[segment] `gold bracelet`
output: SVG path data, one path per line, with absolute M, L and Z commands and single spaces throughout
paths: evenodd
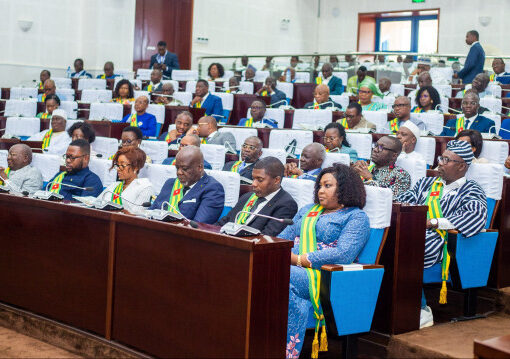
M 297 265 L 298 267 L 302 267 L 301 261 L 301 257 L 302 256 L 298 255 L 297 260 Z

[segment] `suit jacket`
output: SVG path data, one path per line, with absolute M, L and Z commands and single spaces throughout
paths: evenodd
M 67 184 L 80 187 L 91 187 L 92 191 L 86 191 L 81 189 L 69 187 L 62 185 L 59 193 L 64 196 L 64 200 L 74 200 L 72 196 L 90 196 L 97 197 L 103 190 L 103 186 L 100 178 L 87 167 L 75 173 L 65 175 L 62 181 L 62 184 Z M 55 179 L 61 172 L 57 172 L 53 178 L 48 183 L 53 182 Z M 55 184 L 48 185 L 48 190 L 50 190 Z M 46 190 L 46 187 L 42 188 Z
M 341 79 L 335 76 L 332 76 L 328 83 L 328 86 L 330 90 L 330 94 L 333 95 L 341 95 L 343 92 L 343 84 Z
M 477 43 L 472 45 L 468 53 L 463 69 L 459 71 L 458 76 L 462 79 L 465 84 L 471 83 L 476 75 L 483 72 L 483 70 L 485 59 L 485 53 L 480 43 Z
M 494 121 L 483 116 L 478 115 L 474 121 L 474 123 L 468 128 L 471 129 L 476 130 L 482 133 L 496 133 Z M 455 136 L 456 134 L 455 127 L 456 129 L 456 123 L 457 119 L 449 119 L 445 127 L 449 127 L 442 130 L 441 136 Z
M 180 69 L 178 60 L 177 55 L 168 51 L 166 52 L 164 63 L 167 67 L 167 69 L 163 71 L 163 76 L 166 78 L 171 78 L 171 74 L 173 69 Z M 153 68 L 153 65 L 157 63 L 157 58 L 158 54 L 153 54 L 155 55 L 151 56 L 151 60 L 149 68 Z
M 335 102 L 330 98 L 328 98 L 328 101 L 322 104 L 319 104 L 319 108 L 322 109 L 324 109 L 332 107 L 337 107 L 338 109 L 342 109 L 342 106 L 339 104 Z M 314 105 L 314 103 L 313 101 L 305 104 L 304 109 L 313 109 Z
M 278 218 L 293 218 L 297 211 L 297 203 L 286 190 L 280 189 L 279 191 L 258 213 Z M 271 236 L 277 236 L 287 225 L 274 220 L 261 217 L 256 217 L 246 225 L 260 230 L 263 234 Z M 248 192 L 241 197 L 236 205 L 228 214 L 228 215 L 219 220 L 216 224 L 221 226 L 228 222 L 232 222 L 235 220 L 235 216 L 241 211 L 253 192 Z
M 248 164 L 239 172 L 239 176 L 252 180 L 252 174 L 253 168 L 256 162 Z M 223 171 L 231 171 L 232 167 L 236 162 L 237 161 L 230 161 L 225 164 L 223 168 Z M 246 181 L 241 180 L 241 184 L 247 184 Z
M 162 89 L 162 84 L 163 86 L 162 82 L 160 82 L 155 86 L 153 86 L 152 90 L 149 92 L 154 92 L 161 91 Z M 149 91 L 148 88 L 148 87 L 150 84 L 149 82 L 149 84 L 143 87 L 143 91 Z
M 214 178 L 204 173 L 201 179 L 186 193 L 178 204 L 178 209 L 186 218 L 204 223 L 212 224 L 216 222 L 220 216 L 223 210 L 225 197 L 223 186 Z M 159 195 L 153 203 L 150 209 L 160 209 L 163 201 L 169 201 L 172 190 L 174 184 L 175 178 L 170 178 L 164 184 Z
M 234 136 L 229 132 L 216 132 L 212 138 L 207 141 L 207 144 L 225 145 L 226 142 L 230 142 L 229 143 L 234 150 L 236 149 L 236 141 Z
M 206 116 L 218 115 L 223 116 L 223 109 L 222 102 L 220 97 L 216 96 L 209 92 L 209 94 L 206 99 L 201 105 L 201 107 L 205 109 L 205 112 Z M 218 122 L 219 118 L 215 117 Z
M 286 95 L 283 91 L 276 89 L 275 89 L 273 94 L 271 96 L 270 104 L 272 105 L 276 103 L 280 102 L 277 106 L 278 107 L 285 105 L 282 101 L 281 103 L 280 101 L 285 100 L 287 99 Z

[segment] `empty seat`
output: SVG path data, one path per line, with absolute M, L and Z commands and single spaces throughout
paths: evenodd
M 106 80 L 104 79 L 88 79 L 80 78 L 78 82 L 78 90 L 93 89 L 105 90 L 106 88 Z
M 5 135 L 9 135 L 19 137 L 28 137 L 36 134 L 40 132 L 41 123 L 39 118 L 15 117 L 8 117 L 6 121 Z
M 93 152 L 94 150 L 97 154 L 101 154 L 103 159 L 107 159 L 116 153 L 118 149 L 119 145 L 119 141 L 115 138 L 111 138 L 107 137 L 97 136 L 94 141 L 91 145 Z
M 405 89 L 403 84 L 391 84 L 390 88 L 390 92 L 394 94 L 396 96 L 404 96 L 405 92 Z
M 345 110 L 349 104 L 350 102 L 349 96 L 345 94 L 341 94 L 343 95 L 331 95 L 330 97 L 332 101 L 337 103 L 341 105 L 342 106 L 342 110 Z
M 309 83 L 310 81 L 310 73 L 308 72 L 299 72 L 297 71 L 295 75 L 295 81 L 299 83 Z
M 246 138 L 253 136 L 257 137 L 257 130 L 253 128 L 235 127 L 223 127 L 218 130 L 220 132 L 227 132 L 231 133 L 234 137 L 236 141 L 236 149 L 237 151 L 241 151 L 242 145 L 243 145 Z
M 146 164 L 140 171 L 139 178 L 148 178 L 153 186 L 155 193 L 160 193 L 163 186 L 166 181 L 170 178 L 176 178 L 176 166 L 157 164 Z
M 406 158 L 399 157 L 396 162 L 396 165 L 401 167 L 408 172 L 411 178 L 411 189 L 419 179 L 426 176 L 427 165 L 425 160 L 417 160 Z
M 221 183 L 224 189 L 225 194 L 224 211 L 221 216 L 223 216 L 227 214 L 229 210 L 233 208 L 237 203 L 239 199 L 240 187 L 240 176 L 238 173 L 226 171 L 216 170 L 205 170 L 206 173 L 214 178 Z
M 196 70 L 172 70 L 172 80 L 181 81 L 198 80 L 198 71 Z
M 60 108 L 66 111 L 66 112 L 68 119 L 77 119 L 77 117 L 78 103 L 74 101 L 61 101 L 61 103 Z
M 293 122 L 292 129 L 306 129 L 313 130 L 324 129 L 328 124 L 332 122 L 332 111 L 327 109 L 323 110 L 305 109 L 298 109 L 294 111 Z
M 355 133 L 353 132 L 347 131 L 346 136 L 347 134 L 347 140 L 353 149 L 357 151 L 359 159 L 365 160 L 370 159 L 371 155 L 372 147 L 372 135 L 370 134 Z
M 229 93 L 216 92 L 215 95 L 221 98 L 222 102 L 223 109 L 229 111 L 229 112 L 232 111 L 233 107 L 234 98 L 233 94 Z
M 119 103 L 92 103 L 90 106 L 89 120 L 104 120 L 102 119 L 121 121 L 123 118 L 123 105 Z
M 101 180 L 103 187 L 107 187 L 112 183 L 116 182 L 117 178 L 117 172 L 115 168 L 110 170 L 112 165 L 112 161 L 107 159 L 101 158 L 97 158 L 91 157 L 89 164 L 89 169 L 98 176 Z
M 450 98 L 452 97 L 452 86 L 447 84 L 436 84 L 438 85 L 434 85 L 434 87 L 438 92 L 441 95 L 445 97 Z
M 435 138 L 431 137 L 425 137 L 421 136 L 417 141 L 415 148 L 416 152 L 421 154 L 426 161 L 427 165 L 432 166 L 434 162 L 435 158 L 436 142 Z
M 310 180 L 293 178 L 284 177 L 282 180 L 281 185 L 284 190 L 287 191 L 296 202 L 298 206 L 298 210 L 306 205 L 314 202 L 314 190 L 315 182 Z
M 444 118 L 443 114 L 439 112 L 435 113 L 429 113 L 411 113 L 411 118 L 421 120 L 425 124 L 427 132 L 428 130 L 435 135 L 439 135 L 442 132 L 444 124 Z
M 174 92 L 173 96 L 175 99 L 180 100 L 183 104 L 183 105 L 188 107 L 192 100 L 192 93 L 190 92 Z
M 100 102 L 110 102 L 112 98 L 112 91 L 108 90 L 84 89 L 82 92 L 81 98 L 81 102 L 89 103 Z
M 33 153 L 32 166 L 38 168 L 42 175 L 43 181 L 46 182 L 50 181 L 56 174 L 60 172 L 60 167 L 63 162 L 62 157 L 58 155 L 37 153 Z
M 13 100 L 7 100 L 5 107 L 4 116 L 9 117 L 9 116 L 18 117 L 20 116 L 25 117 L 35 117 L 37 109 L 37 101 Z
M 57 77 L 57 78 L 52 77 L 51 79 L 55 82 L 55 87 L 56 85 L 57 90 L 64 89 L 71 89 L 72 87 L 72 80 L 69 78 L 61 78 Z
M 500 85 L 492 83 L 489 83 L 486 89 L 487 93 L 497 98 L 501 98 L 502 96 L 502 89 Z
M 66 88 L 57 88 L 56 90 L 56 94 L 60 99 L 62 101 L 74 101 L 75 99 L 75 91 L 74 89 Z
M 507 141 L 484 140 L 483 143 L 482 150 L 479 157 L 488 159 L 492 163 L 499 164 L 503 165 L 504 164 L 509 152 L 509 145 Z
M 332 153 L 328 152 L 324 161 L 322 167 L 323 168 L 331 167 L 333 164 L 338 163 L 343 164 L 349 166 L 350 164 L 350 157 L 348 154 L 342 153 Z
M 157 164 L 161 164 L 168 156 L 168 144 L 164 141 L 143 141 L 139 147 L 151 158 L 153 163 Z
M 293 91 L 294 87 L 292 83 L 280 82 L 278 80 L 276 87 L 279 90 L 285 93 L 288 100 L 293 98 Z
M 493 112 L 497 114 L 501 113 L 502 109 L 502 100 L 498 98 L 492 97 L 482 97 L 484 98 L 480 98 L 480 106 L 488 108 L 491 112 Z
M 29 98 L 33 98 L 37 99 L 38 95 L 38 89 L 36 88 L 22 87 L 12 87 L 10 90 L 10 95 L 9 99 L 16 100 L 26 99 Z
M 297 155 L 301 154 L 302 149 L 307 145 L 313 142 L 313 132 L 304 130 L 271 130 L 269 140 L 269 148 L 284 149 L 289 145 L 296 150 L 293 152 Z M 291 144 L 295 139 L 296 145 Z
M 500 132 L 499 131 L 501 127 L 501 117 L 499 114 L 493 113 L 488 113 L 486 112 L 482 115 L 494 121 L 495 123 L 495 128 L 496 134 Z
M 453 69 L 450 67 L 434 67 L 429 70 L 431 77 L 433 81 L 433 86 L 437 85 L 435 84 L 449 83 L 451 82 L 453 74 Z
M 205 160 L 210 163 L 213 170 L 222 170 L 225 163 L 225 147 L 221 145 L 209 144 L 201 144 L 200 148 L 203 154 Z
M 363 115 L 366 119 L 367 121 L 372 123 L 376 125 L 376 129 L 377 133 L 389 133 L 390 131 L 388 123 L 388 116 L 386 111 L 363 111 Z
M 342 72 L 333 72 L 333 76 L 334 76 L 341 79 L 342 80 L 342 84 L 344 87 L 344 89 L 347 85 L 348 79 L 348 73 L 344 71 L 340 71 Z
M 286 163 L 287 154 L 284 149 L 268 148 L 263 148 L 262 150 L 262 154 L 260 158 L 270 157 L 268 156 L 274 157 L 278 159 L 285 165 Z
M 152 71 L 152 69 L 146 69 L 138 68 L 136 74 L 136 78 L 139 80 L 144 80 L 142 81 L 150 80 L 150 76 Z

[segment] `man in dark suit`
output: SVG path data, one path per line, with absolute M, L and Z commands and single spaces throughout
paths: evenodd
M 272 108 L 277 108 L 283 106 L 287 104 L 286 99 L 286 94 L 282 91 L 278 90 L 276 87 L 276 80 L 271 77 L 266 78 L 264 86 L 255 93 L 256 95 L 263 96 L 270 96 L 271 98 L 270 103 Z
M 247 138 L 242 146 L 241 153 L 241 161 L 231 161 L 226 163 L 223 168 L 223 171 L 229 171 L 239 173 L 241 177 L 241 184 L 251 184 L 252 177 L 252 173 L 254 166 L 257 162 L 262 154 L 262 150 L 263 144 L 261 140 L 256 136 L 252 136 Z
M 440 136 L 454 136 L 461 131 L 467 129 L 477 130 L 481 133 L 496 133 L 494 121 L 478 114 L 479 107 L 480 107 L 478 94 L 472 90 L 467 90 L 461 103 L 461 108 L 463 113 L 461 117 L 454 119 L 449 119 Z
M 190 134 L 183 136 L 179 144 L 179 148 L 178 152 L 184 148 L 188 146 L 193 146 L 200 147 L 200 139 L 197 135 L 191 134 Z M 176 163 L 176 157 L 169 157 L 165 159 L 164 159 L 162 163 L 164 165 L 175 165 Z M 212 166 L 204 159 L 203 164 L 204 162 L 204 168 L 207 169 L 212 170 Z
M 188 111 L 182 111 L 176 116 L 175 123 L 175 129 L 165 132 L 159 136 L 158 140 L 162 141 L 166 141 L 169 145 L 178 144 L 191 128 L 193 123 L 193 115 Z
M 178 59 L 176 54 L 167 51 L 167 44 L 163 41 L 159 41 L 157 47 L 158 45 L 158 53 L 152 56 L 151 55 L 151 60 L 149 68 L 160 68 L 163 72 L 163 77 L 166 79 L 171 79 L 171 74 L 173 69 L 179 69 L 179 64 Z
M 270 216 L 282 219 L 289 218 L 293 218 L 297 211 L 297 203 L 286 191 L 281 188 L 281 181 L 283 177 L 284 169 L 283 164 L 276 157 L 267 157 L 260 160 L 254 165 L 253 172 L 253 192 L 248 192 L 241 197 L 235 207 L 224 217 L 215 224 L 222 226 L 229 222 L 234 222 L 238 213 L 243 211 Z M 248 215 L 244 221 L 241 216 L 237 219 L 244 224 L 260 230 L 264 235 L 274 236 L 278 235 L 287 225 L 271 219 L 250 215 Z
M 204 160 L 199 148 L 195 146 L 187 146 L 179 151 L 176 158 L 177 179 L 173 178 L 167 180 L 163 186 L 160 193 L 152 205 L 150 209 L 160 209 L 165 201 L 171 203 L 173 199 L 178 200 L 176 209 L 184 216 L 188 219 L 204 223 L 212 224 L 216 222 L 223 211 L 225 195 L 223 187 L 218 181 L 204 172 Z M 163 207 L 172 210 L 166 203 Z
M 330 97 L 329 87 L 325 84 L 321 84 L 316 86 L 314 90 L 314 101 L 306 103 L 304 107 L 306 109 L 324 109 L 328 108 L 335 107 L 339 110 L 343 108 L 341 105 L 333 101 Z
M 163 73 L 161 69 L 154 69 L 151 73 L 151 80 L 149 84 L 143 87 L 143 91 L 153 92 L 157 92 L 162 90 L 162 84 L 161 80 L 163 75 Z
M 465 84 L 471 83 L 475 76 L 483 71 L 484 64 L 485 60 L 485 53 L 482 47 L 479 42 L 479 35 L 476 30 L 472 30 L 467 32 L 466 37 L 466 43 L 471 46 L 467 57 L 465 61 L 463 69 L 454 75 L 454 78 L 461 78 Z
M 324 84 L 328 86 L 330 91 L 330 95 L 341 95 L 343 92 L 343 85 L 341 79 L 333 75 L 333 66 L 329 63 L 325 63 L 322 67 L 322 77 L 317 77 L 315 81 L 317 85 Z
M 204 108 L 206 116 L 211 116 L 215 115 L 216 121 L 220 120 L 223 115 L 223 110 L 222 101 L 220 97 L 214 95 L 209 92 L 209 83 L 205 80 L 198 80 L 196 84 L 195 96 L 190 104 L 190 107 L 199 108 Z

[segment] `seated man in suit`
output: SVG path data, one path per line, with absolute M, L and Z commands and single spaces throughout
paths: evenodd
M 114 74 L 114 66 L 113 62 L 109 61 L 104 64 L 104 74 L 98 75 L 97 74 L 97 79 L 113 79 L 119 76 L 120 75 Z
M 153 93 L 155 97 L 154 103 L 162 105 L 175 106 L 182 106 L 184 105 L 182 101 L 178 99 L 176 99 L 173 95 L 175 91 L 173 86 L 172 83 L 164 83 L 159 91 Z
M 411 179 L 409 173 L 403 169 L 395 165 L 397 159 L 402 150 L 402 144 L 396 137 L 384 136 L 379 139 L 373 148 L 371 158 L 371 164 L 367 166 L 367 162 L 360 160 L 351 166 L 361 177 L 365 185 L 368 185 L 391 189 L 395 197 L 409 189 L 411 184 Z
M 494 74 L 490 75 L 490 81 L 495 83 L 504 84 L 510 84 L 510 73 L 506 72 L 505 69 L 505 63 L 503 59 L 501 58 L 495 58 L 492 63 L 492 67 L 494 72 Z
M 333 66 L 329 63 L 325 63 L 322 67 L 322 76 L 317 77 L 315 82 L 319 85 L 322 84 L 329 86 L 329 91 L 331 95 L 341 95 L 343 92 L 343 85 L 341 79 L 333 75 Z
M 44 86 L 44 82 L 49 79 L 50 79 L 51 75 L 50 71 L 48 70 L 42 70 L 40 74 L 40 82 L 37 84 L 37 88 L 40 90 L 42 90 Z
M 133 127 L 139 127 L 145 137 L 150 137 L 157 136 L 156 130 L 157 124 L 156 117 L 152 114 L 146 112 L 149 104 L 149 99 L 145 96 L 141 96 L 136 99 L 134 107 L 135 112 L 131 114 L 127 115 L 123 118 L 122 122 L 127 122 Z
M 50 192 L 58 193 L 64 196 L 64 200 L 73 200 L 73 196 L 90 196 L 97 197 L 103 190 L 103 186 L 99 177 L 88 168 L 90 157 L 90 145 L 85 139 L 79 139 L 70 143 L 65 154 L 65 171 L 57 173 L 49 182 L 49 187 Z M 66 184 L 79 187 L 87 189 L 81 189 L 65 186 Z
M 200 147 L 200 139 L 197 135 L 191 134 L 189 134 L 184 136 L 181 140 L 179 144 L 179 151 L 188 146 L 193 146 Z M 167 165 L 175 165 L 176 161 L 176 157 L 169 157 L 164 160 L 163 160 L 162 164 Z M 204 158 L 204 168 L 207 169 L 212 169 L 212 167 Z
M 381 77 L 383 78 L 379 78 L 378 82 L 378 86 L 380 91 L 383 96 L 383 98 L 386 97 L 395 97 L 395 95 L 390 91 L 391 85 L 392 84 L 390 79 L 385 77 Z
M 470 90 L 476 91 L 480 99 L 491 94 L 492 93 L 487 92 L 487 88 L 490 82 L 490 78 L 486 73 L 481 73 L 476 75 L 472 81 L 471 85 L 468 84 L 463 91 L 458 91 L 455 97 L 458 98 L 463 98 L 466 92 Z
M 315 87 L 314 92 L 314 101 L 306 103 L 304 107 L 306 109 L 323 109 L 335 107 L 339 110 L 343 107 L 341 105 L 333 101 L 330 97 L 329 87 L 324 84 L 320 84 Z
M 251 117 L 249 118 L 241 118 L 237 126 L 252 127 L 258 127 L 277 128 L 278 124 L 274 119 L 263 118 L 266 112 L 266 103 L 260 100 L 256 100 L 252 102 L 250 109 Z
M 74 61 L 74 70 L 76 71 L 71 74 L 71 78 L 92 78 L 92 75 L 84 70 L 84 64 L 82 59 L 80 58 L 79 58 Z
M 237 77 L 231 77 L 228 81 L 228 89 L 224 92 L 228 93 L 235 94 L 244 94 L 240 87 L 240 83 Z
M 247 138 L 242 146 L 241 155 L 241 161 L 231 161 L 226 163 L 223 168 L 223 171 L 229 171 L 239 173 L 241 177 L 241 184 L 251 184 L 252 177 L 252 173 L 254 166 L 259 160 L 259 159 L 262 154 L 262 149 L 263 145 L 261 140 L 256 136 L 252 136 Z
M 32 158 L 32 150 L 27 144 L 14 144 L 9 150 L 7 160 L 8 167 L 6 168 L 0 167 L 0 184 L 4 185 L 10 190 L 17 192 L 21 192 L 25 191 L 32 193 L 42 188 L 43 182 L 41 172 L 35 167 L 31 166 Z
M 220 97 L 214 95 L 209 92 L 209 83 L 205 80 L 198 80 L 196 85 L 195 96 L 190 104 L 190 107 L 199 108 L 205 108 L 205 116 L 211 116 L 216 115 L 215 118 L 217 117 L 217 122 L 221 119 L 223 115 L 223 110 L 222 101 Z
M 376 125 L 366 120 L 362 114 L 362 108 L 360 104 L 356 102 L 351 102 L 347 107 L 345 111 L 345 118 L 339 119 L 336 121 L 339 123 L 347 130 L 358 130 L 365 129 L 376 130 Z
M 494 121 L 478 114 L 478 111 L 480 106 L 478 94 L 474 91 L 470 90 L 465 93 L 461 103 L 461 107 L 463 114 L 458 118 L 448 120 L 446 125 L 441 134 L 441 136 L 454 136 L 459 132 L 465 129 L 472 129 L 477 130 L 482 133 L 496 133 Z
M 426 127 L 425 123 L 421 120 L 417 118 L 411 118 L 411 101 L 409 97 L 404 96 L 400 96 L 395 99 L 393 106 L 393 112 L 396 117 L 389 121 L 389 126 L 391 133 L 396 134 L 401 126 L 409 121 L 415 124 L 420 130 L 425 131 Z
M 410 121 L 406 121 L 399 128 L 396 134 L 397 139 L 401 142 L 402 146 L 402 151 L 398 157 L 397 162 L 398 164 L 398 160 L 403 159 L 424 160 L 424 157 L 419 153 L 415 151 L 417 141 L 420 137 L 420 130 L 416 124 Z
M 276 87 L 276 81 L 273 77 L 269 77 L 265 79 L 265 84 L 254 94 L 261 96 L 270 96 L 271 98 L 270 103 L 272 108 L 277 108 L 281 106 L 287 105 L 286 98 L 286 94 L 282 91 L 278 90 Z
M 42 141 L 42 150 L 47 153 L 62 155 L 64 154 L 71 140 L 66 130 L 66 122 L 67 115 L 64 109 L 55 109 L 52 114 L 51 119 L 51 128 L 43 131 L 28 138 L 29 141 Z
M 322 169 L 322 165 L 326 156 L 326 151 L 323 145 L 318 143 L 311 143 L 303 148 L 299 161 L 299 167 L 293 162 L 285 164 L 285 176 L 293 178 L 304 179 L 315 181 L 318 175 Z
M 55 82 L 51 79 L 47 79 L 44 84 L 43 87 L 43 93 L 39 94 L 38 97 L 38 102 L 45 102 L 47 96 L 56 94 L 56 87 Z
M 175 129 L 165 132 L 159 136 L 158 140 L 165 141 L 170 145 L 174 144 L 178 144 L 191 128 L 193 123 L 193 118 L 192 114 L 188 111 L 182 111 L 176 116 L 175 123 Z
M 161 209 L 163 202 L 175 203 L 174 208 L 167 206 L 168 211 L 178 211 L 189 220 L 193 220 L 204 223 L 212 224 L 216 222 L 220 216 L 223 210 L 225 197 L 223 186 L 215 179 L 204 172 L 203 156 L 199 148 L 195 146 L 188 146 L 180 150 L 176 157 L 177 178 L 171 178 L 166 181 L 162 188 L 160 193 L 152 205 L 150 209 Z
M 159 41 L 157 45 L 158 50 L 157 54 L 151 56 L 151 59 L 149 68 L 160 68 L 163 72 L 163 77 L 170 80 L 173 69 L 179 69 L 179 64 L 178 59 L 176 54 L 167 51 L 167 44 L 163 41 Z
M 143 87 L 143 91 L 153 92 L 157 92 L 161 90 L 162 88 L 162 83 L 161 81 L 163 74 L 162 70 L 158 69 L 153 69 L 151 73 L 151 80 L 149 84 L 147 86 Z
M 245 80 L 243 81 L 254 82 L 254 80 L 256 72 L 255 68 L 251 67 L 248 67 L 245 72 Z M 251 66 L 250 64 L 249 66 Z
M 243 211 L 270 216 L 282 219 L 289 219 L 293 218 L 297 211 L 297 204 L 290 194 L 281 188 L 281 182 L 283 177 L 284 169 L 283 164 L 277 158 L 269 156 L 260 160 L 254 165 L 253 172 L 253 192 L 249 192 L 241 196 L 237 204 L 226 216 L 219 220 L 216 224 L 222 226 L 229 222 L 234 222 L 238 213 Z M 278 235 L 288 225 L 267 218 L 250 215 L 243 216 L 242 213 L 238 218 L 238 223 L 247 225 L 260 230 L 262 234 L 273 236 Z
M 217 122 L 213 117 L 205 116 L 200 118 L 198 124 L 198 133 L 202 144 L 210 144 L 223 145 L 227 148 L 231 148 L 235 150 L 236 146 L 236 141 L 234 136 L 229 132 L 218 132 Z
M 439 163 L 438 167 L 439 177 L 422 177 L 411 189 L 397 197 L 396 201 L 406 203 L 429 206 L 429 215 L 426 224 L 424 268 L 428 268 L 444 260 L 444 265 L 448 268 L 447 258 L 443 256 L 446 244 L 445 239 L 447 230 L 456 229 L 466 237 L 470 237 L 477 234 L 483 230 L 488 217 L 486 196 L 482 188 L 474 180 L 467 180 L 465 176 L 474 156 L 470 144 L 464 141 L 455 140 L 448 142 L 445 152 L 439 158 Z M 433 325 L 433 318 L 432 313 L 426 302 L 424 295 L 422 293 L 422 299 L 420 321 L 420 329 Z M 446 296 L 446 292 L 441 293 Z

